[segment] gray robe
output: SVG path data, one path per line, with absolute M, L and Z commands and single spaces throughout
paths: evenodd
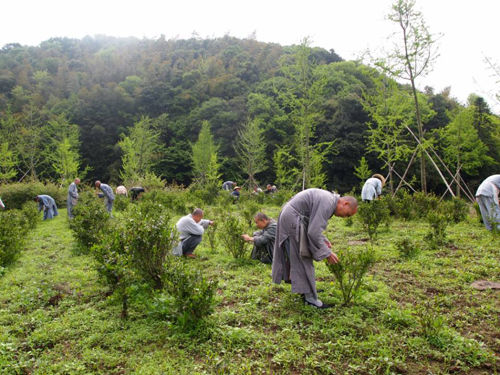
M 48 195 L 37 195 L 39 207 L 38 205 L 38 212 L 42 211 L 43 209 L 43 220 L 51 219 L 55 216 L 58 216 L 58 212 L 55 200 L 51 197 Z
M 282 280 L 291 280 L 292 292 L 302 294 L 311 292 L 317 300 L 317 295 L 313 260 L 320 261 L 328 257 L 332 253 L 326 244 L 326 239 L 322 232 L 326 229 L 328 221 L 334 214 L 339 196 L 328 191 L 319 189 L 307 189 L 297 194 L 286 203 L 281 212 L 278 221 L 272 268 L 272 278 L 274 282 L 279 284 Z M 301 242 L 300 236 L 301 228 L 305 236 Z M 308 251 L 311 256 L 304 256 L 304 250 Z M 300 242 L 308 249 L 300 248 Z
M 498 195 L 500 190 L 500 174 L 490 176 L 483 181 L 476 192 L 476 199 L 478 203 L 483 221 L 483 222 L 487 230 L 492 230 L 492 226 L 496 226 L 499 231 L 500 229 L 500 208 Z
M 78 191 L 77 186 L 75 182 L 72 182 L 68 188 L 67 205 L 68 218 L 73 218 L 72 210 L 75 205 L 76 205 L 78 198 Z
M 105 204 L 108 212 L 111 212 L 112 210 L 113 203 L 115 199 L 115 194 L 114 196 L 113 191 L 109 185 L 101 183 L 100 185 L 100 189 L 104 194 L 105 200 Z
M 253 239 L 254 246 L 251 254 L 251 258 L 254 259 L 259 260 L 264 263 L 272 263 L 274 246 L 275 242 L 276 234 L 276 229 L 277 225 L 275 221 L 271 220 L 267 226 L 263 229 L 254 233 L 253 235 L 254 241 Z

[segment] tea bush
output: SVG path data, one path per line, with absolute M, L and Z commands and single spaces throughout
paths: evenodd
M 144 280 L 152 284 L 155 289 L 162 289 L 164 274 L 166 272 L 165 265 L 165 257 L 171 252 L 176 240 L 175 235 L 174 224 L 172 224 L 170 214 L 162 204 L 149 201 L 144 201 L 137 205 L 132 207 L 127 213 L 127 218 L 124 225 L 124 233 L 122 233 L 125 248 L 131 259 L 131 266 L 140 273 Z
M 52 183 L 30 182 L 28 183 L 17 183 L 1 185 L 0 188 L 0 195 L 7 209 L 21 209 L 23 204 L 34 199 L 36 195 L 41 195 L 43 194 L 51 196 L 55 200 L 58 207 L 66 205 L 67 190 L 59 187 Z
M 255 201 L 249 200 L 244 203 L 244 204 L 241 210 L 241 212 L 249 228 L 252 228 L 254 222 L 254 218 L 257 213 L 260 209 L 260 205 Z
M 336 252 L 339 258 L 339 262 L 335 264 L 330 264 L 325 260 L 327 267 L 334 276 L 337 281 L 341 291 L 344 305 L 349 305 L 358 294 L 363 284 L 364 278 L 367 273 L 373 266 L 377 260 L 373 249 L 367 247 L 361 250 L 354 250 L 354 248 L 349 248 L 343 251 Z
M 130 204 L 130 198 L 124 195 L 116 195 L 115 198 L 113 205 L 113 209 L 117 211 L 125 211 L 128 207 Z
M 446 234 L 446 230 L 451 220 L 451 216 L 447 213 L 443 211 L 442 207 L 434 211 L 429 212 L 427 216 L 427 221 L 430 227 L 428 232 L 424 239 L 428 244 L 431 249 L 436 249 L 443 246 L 447 243 Z
M 394 203 L 393 205 L 395 209 L 395 216 L 402 219 L 407 220 L 411 220 L 415 218 L 415 207 L 412 195 L 408 193 L 406 189 L 400 189 L 394 198 Z
M 18 257 L 23 247 L 25 237 L 29 229 L 29 223 L 24 214 L 18 210 L 9 210 L 0 212 L 0 267 L 4 267 L 14 262 Z
M 417 192 L 413 194 L 413 204 L 415 209 L 415 213 L 418 218 L 425 218 L 432 211 L 437 209 L 440 204 L 438 197 L 433 194 L 428 194 L 421 192 Z
M 35 229 L 39 221 L 38 203 L 37 205 L 37 203 L 33 201 L 29 201 L 29 202 L 24 203 L 22 207 L 21 212 L 24 216 L 24 218 L 25 224 L 28 229 Z
M 215 294 L 218 282 L 206 279 L 200 270 L 191 268 L 186 264 L 184 259 L 175 257 L 168 257 L 168 271 L 164 276 L 165 290 L 171 297 L 173 301 L 172 306 L 179 326 L 184 330 L 191 330 L 196 328 L 208 316 L 213 312 L 215 301 Z
M 77 205 L 73 209 L 74 218 L 69 221 L 69 226 L 73 233 L 79 250 L 84 253 L 88 252 L 93 245 L 99 243 L 103 236 L 110 228 L 110 216 L 102 202 L 90 191 L 81 192 Z
M 246 247 L 246 242 L 242 239 L 241 235 L 246 232 L 247 227 L 245 223 L 238 215 L 229 213 L 223 216 L 223 223 L 220 227 L 219 236 L 220 241 L 224 246 L 229 253 L 232 254 L 235 259 L 239 259 L 244 258 L 247 252 Z
M 459 198 L 452 198 L 451 200 L 446 202 L 442 203 L 447 211 L 451 217 L 451 222 L 458 223 L 465 220 L 468 214 L 469 205 L 463 200 Z
M 188 198 L 186 192 L 177 192 L 158 190 L 153 190 L 153 191 L 142 194 L 141 201 L 146 202 L 146 201 L 160 203 L 167 209 L 172 212 L 181 215 L 185 215 L 187 211 L 191 211 L 187 208 L 187 204 Z
M 366 232 L 372 241 L 376 238 L 378 227 L 382 224 L 389 225 L 390 216 L 390 212 L 386 204 L 383 200 L 374 200 L 370 202 L 364 202 L 359 205 L 357 218 L 358 217 L 361 223 L 363 228 Z
M 396 242 L 396 248 L 402 258 L 407 258 L 405 259 L 413 258 L 419 254 L 420 250 L 420 249 L 411 238 L 407 237 L 402 238 L 397 241 Z

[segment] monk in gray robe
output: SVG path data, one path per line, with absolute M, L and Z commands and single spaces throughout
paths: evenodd
M 74 216 L 72 212 L 73 207 L 76 205 L 78 198 L 78 192 L 77 185 L 80 184 L 80 179 L 76 178 L 70 185 L 68 189 L 67 204 L 68 219 L 69 218 L 73 218 Z
M 38 212 L 42 211 L 43 209 L 43 220 L 52 219 L 56 216 L 58 216 L 58 212 L 55 200 L 50 196 L 48 195 L 38 195 L 35 197 L 35 201 L 39 204 L 38 208 Z
M 107 211 L 111 213 L 114 200 L 115 200 L 115 196 L 112 189 L 109 185 L 102 183 L 98 180 L 95 183 L 96 188 L 100 189 L 102 192 L 105 199 L 105 203 Z
M 487 177 L 480 185 L 476 193 L 476 199 L 478 203 L 483 221 L 484 224 L 487 230 L 492 230 L 494 225 L 500 231 L 500 207 L 499 203 L 500 181 L 500 174 Z
M 263 262 L 261 263 L 272 264 L 273 252 L 276 235 L 276 228 L 278 224 L 264 213 L 260 212 L 255 215 L 254 220 L 256 225 L 260 230 L 253 233 L 253 237 L 243 233 L 242 237 L 245 241 L 254 243 L 253 249 L 251 254 L 251 258 Z
M 357 202 L 355 198 L 347 196 L 343 197 L 322 189 L 307 189 L 297 194 L 286 203 L 282 209 L 278 221 L 272 268 L 272 281 L 278 284 L 282 281 L 291 282 L 292 292 L 302 294 L 305 302 L 310 305 L 317 308 L 325 308 L 330 307 L 318 299 L 315 278 L 315 271 L 313 261 L 320 261 L 326 258 L 329 263 L 334 264 L 338 262 L 336 254 L 331 251 L 331 244 L 323 234 L 329 219 L 334 215 L 341 217 L 353 216 L 357 211 Z

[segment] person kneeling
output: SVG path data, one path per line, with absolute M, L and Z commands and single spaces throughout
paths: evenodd
M 263 263 L 270 264 L 272 263 L 274 246 L 276 234 L 276 222 L 268 217 L 266 214 L 259 212 L 254 217 L 255 222 L 260 231 L 254 232 L 253 237 L 246 234 L 241 235 L 243 239 L 248 242 L 253 242 L 254 246 L 251 255 L 251 259 L 259 260 Z
M 195 249 L 201 242 L 204 231 L 208 226 L 213 224 L 213 221 L 203 219 L 203 211 L 197 207 L 192 213 L 181 218 L 176 224 L 177 230 L 180 234 L 180 242 L 174 250 L 174 255 L 182 255 L 187 257 L 194 258 L 195 256 L 193 253 Z

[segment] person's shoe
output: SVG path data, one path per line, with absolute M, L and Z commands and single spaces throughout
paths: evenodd
M 186 254 L 185 257 L 190 258 L 196 258 L 196 255 L 194 254 Z
M 316 293 L 317 291 L 317 293 L 321 293 L 325 291 L 324 289 L 317 289 Z
M 306 300 L 305 299 L 305 304 L 313 307 L 317 309 L 326 309 L 331 308 L 334 306 L 332 305 L 326 304 L 324 303 L 320 306 L 318 306 Z

